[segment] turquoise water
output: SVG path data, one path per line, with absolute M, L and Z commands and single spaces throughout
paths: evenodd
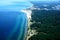
M 14 2 L 8 5 L 7 6 L 8 2 L 6 5 L 0 5 L 0 11 L 20 11 L 20 10 L 28 8 L 32 6 L 32 4 L 31 3 L 27 1 L 28 2 Z
M 20 11 L 21 10 L 29 8 L 31 5 L 31 3 L 27 1 L 25 2 L 16 2 L 18 1 L 14 2 L 11 2 L 11 4 L 7 4 L 10 2 L 6 1 L 8 2 L 3 1 L 2 6 L 0 3 L 0 40 L 24 40 L 25 33 L 28 31 L 26 31 L 27 29 L 27 18 L 26 14 Z
M 27 28 L 27 19 L 26 14 L 22 12 L 10 11 L 5 12 L 1 11 L 0 14 L 0 40 L 24 40 L 24 36 L 26 28 Z

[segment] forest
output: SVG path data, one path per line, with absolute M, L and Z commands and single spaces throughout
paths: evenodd
M 32 16 L 31 20 L 32 24 L 30 26 L 31 30 L 35 30 L 34 29 L 38 32 L 35 36 L 34 34 L 31 38 L 28 39 L 31 40 L 60 40 L 60 11 L 56 10 L 32 10 L 31 18 Z

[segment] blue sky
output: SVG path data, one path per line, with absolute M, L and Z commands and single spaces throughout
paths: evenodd
M 15 10 L 19 10 L 21 7 L 22 4 L 23 6 L 22 7 L 28 6 L 29 8 L 32 4 L 28 1 L 60 1 L 60 0 L 0 0 L 0 10 L 4 9 L 8 9 L 13 10 L 11 9 Z M 20 2 L 25 2 L 23 3 Z
M 60 1 L 60 0 L 29 0 L 32 1 Z

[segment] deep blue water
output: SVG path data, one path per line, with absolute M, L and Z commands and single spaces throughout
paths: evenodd
M 6 11 L 1 11 L 0 14 L 0 40 L 20 40 L 18 39 L 23 40 L 24 36 L 25 30 L 27 27 L 27 18 L 25 13 L 21 12 L 12 11 L 8 11 L 4 12 Z
M 21 1 L 17 2 L 12 2 L 12 4 L 7 4 L 9 3 L 4 4 L 4 2 L 1 6 L 0 4 L 0 40 L 24 40 L 25 32 L 26 34 L 27 24 L 27 17 L 25 13 L 21 12 L 18 11 L 29 8 L 31 5 L 31 3 L 27 1 L 23 2 L 19 2 Z

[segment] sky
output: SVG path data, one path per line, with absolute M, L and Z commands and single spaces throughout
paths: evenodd
M 21 7 L 21 6 L 24 7 L 26 6 L 29 7 L 32 5 L 29 1 L 60 1 L 60 0 L 0 0 L 0 10 L 6 9 L 10 9 L 13 10 L 11 9 L 15 10 L 19 10 Z M 22 3 L 23 2 L 25 3 Z M 22 5 L 23 5 L 24 6 L 22 6 Z
M 60 0 L 29 0 L 32 1 L 60 1 Z

